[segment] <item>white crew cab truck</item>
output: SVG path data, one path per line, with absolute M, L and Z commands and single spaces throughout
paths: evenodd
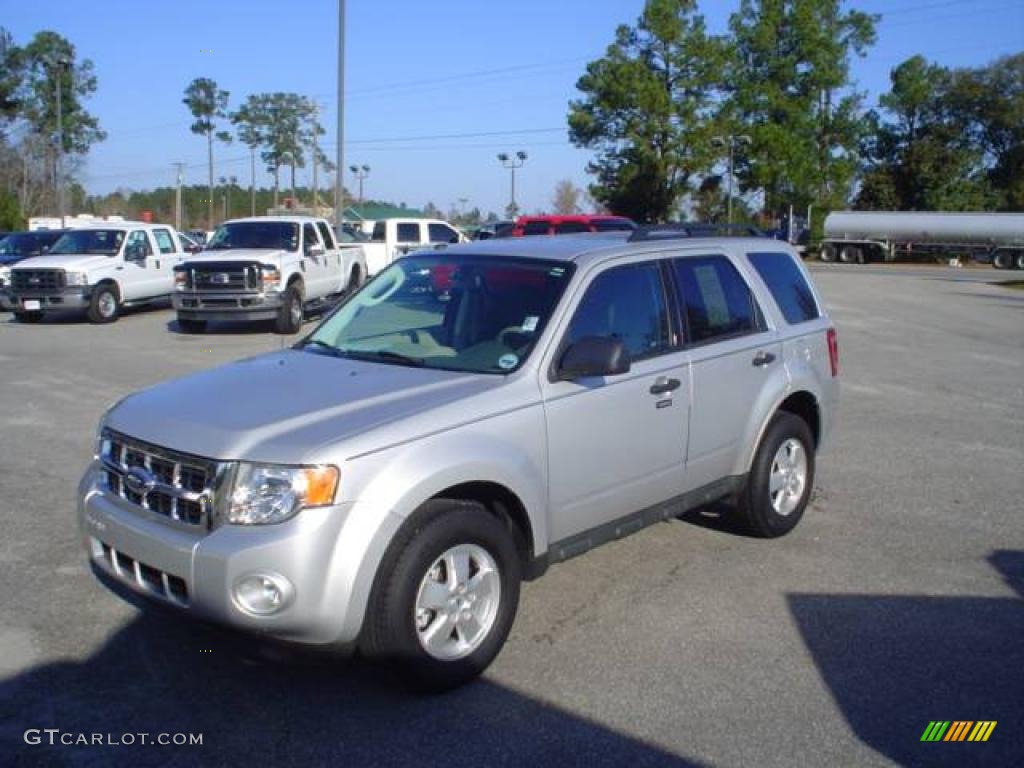
M 258 321 L 273 320 L 278 333 L 291 334 L 299 331 L 306 313 L 329 306 L 347 291 L 361 285 L 367 273 L 365 256 L 360 246 L 340 246 L 326 219 L 301 216 L 275 216 L 239 219 L 225 222 L 218 227 L 202 253 L 189 259 L 175 270 L 176 288 L 173 299 L 180 329 L 192 333 L 203 332 L 208 321 Z
M 395 260 L 414 250 L 443 247 L 450 244 L 464 243 L 469 241 L 465 235 L 446 222 L 434 219 L 400 218 L 388 218 L 362 223 L 361 227 L 371 240 L 363 244 L 370 275 L 374 275 L 388 266 Z
M 21 322 L 37 322 L 48 312 L 84 308 L 91 323 L 108 323 L 117 320 L 122 307 L 149 303 L 169 297 L 173 290 L 174 280 L 173 269 L 188 256 L 175 229 L 171 226 L 129 221 L 99 221 L 65 232 L 45 255 L 24 260 L 11 270 L 10 302 L 16 319 Z

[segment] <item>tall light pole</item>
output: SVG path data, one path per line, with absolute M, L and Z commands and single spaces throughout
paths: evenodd
M 363 185 L 364 181 L 369 175 L 371 168 L 365 164 L 361 166 L 351 165 L 349 169 L 358 181 L 359 197 L 359 205 L 362 206 L 364 198 L 363 195 Z
M 345 85 L 345 21 L 346 11 L 345 0 L 339 0 L 338 13 L 339 24 L 338 38 L 337 89 L 336 165 L 337 169 L 335 183 L 335 221 L 337 234 L 339 238 L 343 230 L 344 218 L 343 170 L 344 166 L 344 107 Z
M 749 145 L 752 140 L 750 136 L 728 134 L 730 135 L 712 138 L 712 144 L 716 146 L 727 147 L 728 151 L 728 173 L 727 196 L 727 222 L 731 225 L 733 216 L 733 190 L 734 168 L 734 154 L 736 144 Z
M 507 209 L 510 217 L 515 217 L 518 212 L 518 208 L 515 198 L 515 173 L 516 169 L 521 168 L 527 159 L 527 152 L 520 150 L 513 157 L 507 153 L 498 153 L 497 158 L 505 168 L 510 170 L 511 174 L 511 188 L 510 203 Z
M 66 213 L 62 166 L 63 166 L 64 139 L 63 134 L 62 85 L 63 70 L 66 66 L 70 70 L 71 60 L 66 56 L 60 55 L 52 63 L 56 70 L 55 86 L 56 84 L 56 148 L 54 170 L 54 181 L 58 213 L 63 228 Z
M 180 162 L 173 163 L 176 170 L 176 184 L 175 207 L 175 229 L 179 231 L 181 230 L 182 187 L 184 163 Z

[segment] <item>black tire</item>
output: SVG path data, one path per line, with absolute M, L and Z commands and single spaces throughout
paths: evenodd
M 198 319 L 189 319 L 178 316 L 177 321 L 179 328 L 183 333 L 190 334 L 201 334 L 205 332 L 207 327 L 207 321 Z
M 760 538 L 772 538 L 784 535 L 791 531 L 800 521 L 810 498 L 813 487 L 815 466 L 814 443 L 810 429 L 804 420 L 788 412 L 779 412 L 773 417 L 760 443 L 744 488 L 739 494 L 737 510 L 740 521 L 749 533 Z M 788 512 L 780 513 L 773 504 L 770 484 L 777 453 L 791 440 L 799 442 L 806 460 L 806 476 L 794 507 Z
M 836 261 L 837 255 L 835 245 L 825 243 L 820 247 L 819 256 L 820 261 L 827 263 L 832 263 Z
M 114 322 L 118 319 L 121 308 L 119 293 L 115 285 L 108 283 L 102 283 L 93 290 L 87 313 L 88 320 L 95 324 L 104 324 Z
M 1012 262 L 1012 256 L 1009 250 L 998 250 L 993 254 L 992 261 L 992 266 L 997 269 L 1007 269 L 1011 268 Z
M 847 264 L 862 263 L 861 260 L 863 256 L 861 247 L 849 246 L 843 246 L 839 253 L 839 258 L 840 262 Z
M 364 279 L 360 265 L 357 264 L 352 266 L 349 282 L 346 288 L 346 293 L 351 293 L 359 289 L 363 283 Z
M 1024 251 L 1016 253 L 1013 263 L 1015 269 L 1020 270 L 1024 270 Z
M 287 288 L 285 292 L 282 305 L 278 311 L 275 321 L 275 328 L 278 333 L 284 335 L 295 335 L 301 328 L 304 314 L 303 309 L 303 297 L 300 284 L 292 283 Z
M 402 526 L 382 560 L 374 585 L 360 643 L 360 650 L 369 657 L 395 666 L 403 683 L 422 691 L 439 691 L 454 688 L 471 680 L 483 672 L 503 647 L 514 620 L 518 604 L 521 575 L 521 565 L 509 527 L 476 501 L 429 500 Z M 417 599 L 421 585 L 436 562 L 451 548 L 466 545 L 479 547 L 493 560 L 500 588 L 493 621 L 472 651 L 458 658 L 442 659 L 427 651 L 418 634 Z
M 17 322 L 27 324 L 32 324 L 40 322 L 45 314 L 40 311 L 14 311 L 14 317 Z

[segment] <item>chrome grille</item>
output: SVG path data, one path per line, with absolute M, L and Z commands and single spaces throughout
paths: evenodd
M 255 265 L 205 265 L 201 267 L 192 267 L 191 285 L 194 290 L 209 291 L 241 291 L 258 290 L 261 286 L 261 279 L 259 267 Z
M 15 291 L 27 293 L 36 292 L 48 292 L 59 291 L 65 287 L 65 274 L 63 270 L 55 269 L 13 269 L 12 274 L 12 287 Z
M 218 464 L 209 460 L 156 447 L 108 430 L 102 436 L 101 458 L 108 491 L 142 508 L 176 521 L 192 526 L 205 526 L 209 523 Z

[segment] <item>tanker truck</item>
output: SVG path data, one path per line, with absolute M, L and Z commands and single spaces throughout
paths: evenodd
M 998 269 L 1024 269 L 1024 213 L 899 212 L 839 211 L 827 215 L 824 224 L 824 235 L 819 245 L 819 257 L 823 262 L 864 263 L 879 261 L 894 261 L 898 258 L 925 256 L 971 257 L 979 261 L 989 261 Z

